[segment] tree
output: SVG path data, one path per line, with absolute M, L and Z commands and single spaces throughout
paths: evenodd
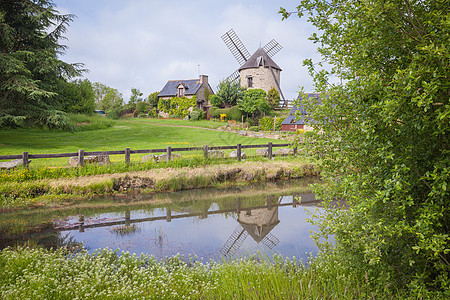
M 245 92 L 243 99 L 240 99 L 237 104 L 240 110 L 247 114 L 247 118 L 250 115 L 254 115 L 261 116 L 262 113 L 269 113 L 271 108 L 267 100 L 265 91 L 261 89 L 250 89 Z
M 413 297 L 448 298 L 450 251 L 449 247 L 450 217 L 450 138 L 449 69 L 450 65 L 448 7 L 448 1 L 343 1 L 307 0 L 298 5 L 298 16 L 309 13 L 309 19 L 321 33 L 312 35 L 311 39 L 320 45 L 319 52 L 334 67 L 329 71 L 316 71 L 311 60 L 304 61 L 314 78 L 316 88 L 322 95 L 320 104 L 312 97 L 307 106 L 312 115 L 314 131 L 308 136 L 310 152 L 320 156 L 321 174 L 327 184 L 317 187 L 317 194 L 324 199 L 345 199 L 350 207 L 346 210 L 329 210 L 319 221 L 322 236 L 334 235 L 335 244 L 322 244 L 324 251 L 328 248 L 344 274 L 365 277 L 382 289 L 389 283 L 393 288 L 407 290 Z M 332 76 L 342 79 L 343 84 L 329 84 Z M 286 10 L 281 9 L 285 18 L 289 16 Z
M 95 96 L 94 89 L 91 83 L 87 78 L 83 80 L 79 79 L 69 82 L 60 79 L 57 90 L 58 90 L 58 97 L 62 99 L 58 101 L 61 105 L 60 109 L 65 112 L 78 113 L 92 114 L 95 108 Z
M 225 79 L 219 83 L 218 90 L 216 94 L 214 94 L 218 97 L 211 96 L 211 103 L 216 106 L 228 105 L 232 106 L 236 105 L 239 100 L 242 99 L 245 91 L 245 89 L 241 87 L 238 81 L 233 82 L 228 79 Z
M 150 105 L 152 108 L 156 108 L 158 105 L 158 96 L 159 92 L 154 92 L 149 95 L 147 100 Z
M 142 102 L 143 100 L 142 95 L 143 97 L 143 93 L 138 89 L 134 88 L 131 89 L 131 94 L 130 99 L 128 103 L 131 104 L 136 104 L 138 102 Z
M 267 96 L 267 98 L 269 105 L 273 108 L 279 107 L 280 101 L 280 96 L 278 91 L 273 87 L 268 91 Z
M 121 108 L 123 104 L 123 97 L 121 93 L 116 89 L 110 87 L 96 81 L 93 85 L 95 100 L 95 105 L 97 109 L 106 111 L 110 111 L 114 109 L 116 110 Z
M 13 0 L 0 2 L 0 127 L 35 126 L 45 126 L 51 128 L 63 128 L 69 126 L 66 115 L 58 108 L 62 105 L 57 101 L 65 98 L 58 98 L 58 84 L 61 80 L 65 81 L 81 73 L 80 64 L 68 64 L 57 58 L 64 53 L 66 47 L 58 43 L 63 38 L 62 34 L 66 31 L 66 27 L 73 18 L 73 15 L 60 15 L 53 7 L 50 1 L 44 0 Z

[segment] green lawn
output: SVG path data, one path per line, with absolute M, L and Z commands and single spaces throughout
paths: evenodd
M 113 126 L 109 128 L 87 131 L 81 131 L 73 133 L 68 132 L 32 129 L 0 130 L 0 155 L 20 154 L 25 151 L 31 154 L 61 153 L 76 152 L 80 149 L 87 151 L 103 151 L 122 150 L 128 147 L 133 150 L 165 148 L 169 145 L 173 148 L 179 147 L 216 146 L 235 145 L 239 143 L 244 145 L 251 144 L 265 144 L 269 142 L 282 143 L 286 141 L 241 136 L 235 133 L 211 130 L 201 127 L 217 127 L 224 124 L 219 122 L 205 121 L 196 122 L 179 120 L 149 119 L 129 119 L 113 121 Z M 46 165 L 59 165 L 68 159 L 44 159 Z M 157 124 L 189 126 L 202 126 L 198 128 L 190 128 L 170 126 L 162 126 Z M 123 156 L 112 156 L 111 161 L 123 161 Z M 132 161 L 139 161 L 141 156 L 132 154 Z M 43 163 L 42 159 L 33 161 L 33 165 Z M 252 154 L 256 150 L 248 150 L 246 154 Z M 192 153 L 188 155 L 195 155 L 199 153 Z

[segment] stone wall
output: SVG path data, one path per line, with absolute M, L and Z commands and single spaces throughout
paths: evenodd
M 269 68 L 261 66 L 257 68 L 244 69 L 240 71 L 240 83 L 242 87 L 248 88 L 248 82 L 247 77 L 252 75 L 253 79 L 253 84 L 252 88 L 258 89 L 262 89 L 267 92 L 273 87 L 281 94 L 279 89 Z M 280 83 L 280 70 L 272 69 L 278 82 Z

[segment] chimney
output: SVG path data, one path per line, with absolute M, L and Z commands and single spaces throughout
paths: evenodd
M 206 75 L 200 75 L 200 83 L 202 84 L 206 84 L 207 86 L 208 82 L 208 76 Z

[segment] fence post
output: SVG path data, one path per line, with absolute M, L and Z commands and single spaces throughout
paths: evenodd
M 237 155 L 238 161 L 241 161 L 241 144 L 237 144 Z
M 125 148 L 125 163 L 128 164 L 129 164 L 131 159 L 130 158 L 131 155 L 130 148 Z
M 166 150 L 167 160 L 168 163 L 171 159 L 171 148 L 169 145 Z
M 298 151 L 298 148 L 296 147 L 294 147 L 294 150 L 293 155 L 296 156 Z
M 166 222 L 171 222 L 171 210 L 170 208 L 166 208 Z
M 204 156 L 207 160 L 208 156 L 208 145 L 204 145 L 203 148 Z
M 24 152 L 22 153 L 23 167 L 28 168 L 29 163 L 28 152 Z
M 78 153 L 78 164 L 79 166 L 83 166 L 84 162 L 84 150 L 79 150 Z
M 268 158 L 271 159 L 272 159 L 273 155 L 273 146 L 272 142 L 269 142 L 268 145 Z

